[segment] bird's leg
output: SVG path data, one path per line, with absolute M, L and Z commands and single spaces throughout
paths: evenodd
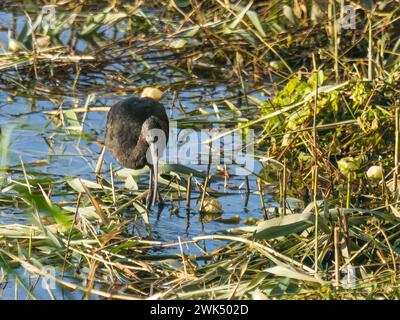
M 162 198 L 160 190 L 158 188 L 157 193 L 157 201 L 159 205 L 163 205 L 164 203 L 163 198 Z
M 148 196 L 147 194 L 146 201 L 146 208 L 149 210 L 151 206 L 151 201 L 153 193 L 153 178 L 154 174 L 153 170 L 153 166 L 149 166 L 150 168 L 149 185 Z

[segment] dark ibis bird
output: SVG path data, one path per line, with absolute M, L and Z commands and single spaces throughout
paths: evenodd
M 131 97 L 121 101 L 112 106 L 108 114 L 105 136 L 105 145 L 109 153 L 122 165 L 127 168 L 138 169 L 148 166 L 150 170 L 149 185 L 149 193 L 147 197 L 147 208 L 156 203 L 162 201 L 158 186 L 158 166 L 159 160 L 167 144 L 169 135 L 169 120 L 164 107 L 160 102 L 163 93 L 157 88 L 145 88 L 140 97 Z

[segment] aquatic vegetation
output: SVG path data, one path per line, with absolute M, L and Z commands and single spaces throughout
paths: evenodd
M 15 298 L 65 298 L 72 291 L 77 298 L 137 299 L 141 298 L 172 299 L 390 299 L 399 297 L 399 241 L 400 225 L 398 176 L 400 126 L 399 107 L 400 99 L 399 10 L 397 1 L 377 1 L 371 8 L 362 1 L 354 1 L 354 26 L 344 27 L 338 19 L 347 14 L 339 1 L 160 1 L 123 4 L 118 1 L 81 1 L 69 0 L 56 5 L 54 24 L 41 2 L 3 1 L 1 5 L 0 95 L 3 100 L 1 119 L 0 281 L 13 283 Z M 143 205 L 147 186 L 146 171 L 116 168 L 103 149 L 104 117 L 111 104 L 125 95 L 138 94 L 145 86 L 154 86 L 166 93 L 165 104 L 180 129 L 216 128 L 216 134 L 209 137 L 200 153 L 208 160 L 204 167 L 168 163 L 160 166 L 160 182 L 169 213 L 148 212 Z M 258 167 L 243 176 L 232 174 L 237 164 L 226 165 L 212 162 L 222 152 L 216 151 L 216 142 L 234 133 L 244 137 L 255 131 L 254 149 Z M 53 280 L 57 287 L 46 286 L 39 290 L 40 278 Z M 20 144 L 21 135 L 28 143 Z

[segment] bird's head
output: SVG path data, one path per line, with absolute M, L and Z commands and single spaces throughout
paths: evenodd
M 153 99 L 157 101 L 161 100 L 163 95 L 163 92 L 157 88 L 151 87 L 147 87 L 142 91 L 141 96 L 141 98 L 149 98 Z
M 153 143 L 157 143 L 160 139 L 164 141 L 165 141 L 165 134 L 161 129 L 161 127 L 159 121 L 156 117 L 152 116 L 151 115 L 143 124 L 142 129 L 142 133 L 145 140 L 149 145 Z
M 158 119 L 152 116 L 143 123 L 142 130 L 141 134 L 148 146 L 146 154 L 146 159 L 149 164 L 153 165 L 157 165 L 158 160 L 165 149 L 167 140 L 165 132 L 161 128 Z

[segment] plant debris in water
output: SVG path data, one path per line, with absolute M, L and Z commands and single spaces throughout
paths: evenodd
M 3 113 L 7 121 L 1 121 L 1 185 L 0 204 L 4 213 L 10 210 L 23 221 L 0 223 L 0 290 L 6 288 L 8 281 L 15 281 L 15 297 L 39 298 L 32 277 L 49 278 L 64 290 L 82 293 L 85 298 L 98 297 L 112 299 L 394 299 L 399 297 L 400 214 L 399 209 L 399 147 L 400 63 L 398 31 L 400 27 L 398 1 L 354 1 L 355 25 L 344 29 L 336 20 L 344 13 L 340 1 L 196 1 L 156 1 L 149 5 L 143 2 L 69 0 L 56 5 L 57 20 L 49 27 L 40 2 L 20 1 L 3 1 L 0 8 L 5 20 L 0 21 L 3 33 L 0 57 L 0 89 L 7 98 L 3 108 L 23 97 L 32 100 L 32 111 Z M 198 223 L 207 222 L 206 212 L 223 214 L 209 220 L 235 225 L 219 234 L 202 234 L 190 239 L 173 242 L 155 238 L 148 214 L 141 203 L 146 196 L 141 179 L 143 172 L 103 170 L 102 129 L 87 126 L 87 118 L 108 111 L 110 104 L 103 99 L 136 94 L 149 85 L 159 87 L 170 96 L 169 107 L 180 112 L 176 119 L 180 128 L 203 128 L 218 123 L 229 129 L 228 133 L 250 129 L 256 130 L 256 155 L 263 167 L 252 175 L 258 184 L 249 184 L 247 179 L 238 189 L 248 196 L 256 194 L 263 217 L 225 216 L 224 204 L 217 199 L 222 193 L 208 184 L 209 174 L 182 166 L 165 165 L 160 171 L 168 207 L 186 198 L 189 210 L 190 196 L 205 200 L 202 213 L 197 205 Z M 59 138 L 95 144 L 90 154 L 97 159 L 91 177 L 68 176 L 43 170 L 60 151 L 54 148 Z M 45 129 L 27 125 L 26 130 L 37 131 L 44 136 L 51 153 L 47 158 L 15 162 L 12 133 L 20 118 L 39 113 L 45 120 Z M 219 168 L 214 176 L 224 176 L 226 189 L 231 179 L 227 170 Z M 65 297 L 48 286 L 44 290 L 53 299 Z M 269 208 L 265 195 L 273 195 L 276 205 Z M 185 107 L 189 99 L 196 106 L 192 111 Z M 55 273 L 44 272 L 45 266 L 53 266 Z M 188 212 L 185 224 L 195 223 Z

